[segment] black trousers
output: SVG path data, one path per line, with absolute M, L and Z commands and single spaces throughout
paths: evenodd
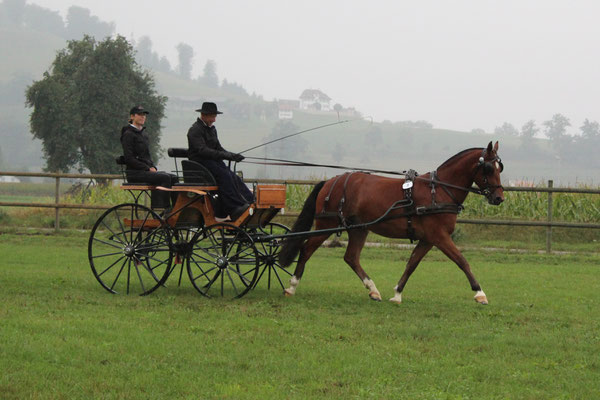
M 126 173 L 127 181 L 130 183 L 135 183 L 166 187 L 167 188 L 171 188 L 173 184 L 178 183 L 178 178 L 176 175 L 160 171 L 153 172 L 136 170 L 127 170 Z M 165 208 L 176 203 L 177 196 L 177 192 L 168 192 L 155 190 L 157 191 L 152 191 L 152 207 Z
M 219 189 L 221 208 L 220 212 L 218 212 L 220 217 L 224 217 L 230 214 L 234 210 L 242 205 L 254 202 L 254 197 L 252 193 L 243 182 L 242 179 L 229 169 L 223 161 L 215 160 L 200 160 L 194 159 L 209 170 L 215 178 Z

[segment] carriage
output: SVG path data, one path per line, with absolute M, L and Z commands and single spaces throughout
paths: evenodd
M 262 278 L 269 289 L 274 285 L 285 287 L 281 277 L 292 275 L 278 264 L 277 256 L 281 243 L 281 236 L 288 232 L 289 228 L 272 220 L 285 206 L 286 186 L 254 184 L 256 202 L 234 221 L 223 222 L 216 218 L 215 208 L 218 204 L 218 187 L 209 171 L 200 164 L 186 159 L 181 160 L 181 171 L 178 167 L 177 158 L 187 158 L 187 149 L 169 148 L 168 153 L 175 161 L 176 173 L 182 176 L 181 182 L 169 188 L 124 182 L 121 187 L 132 195 L 133 201 L 115 206 L 105 211 L 93 225 L 88 244 L 88 257 L 93 274 L 102 286 L 111 293 L 120 293 L 146 295 L 167 284 L 169 277 L 174 276 L 180 286 L 185 269 L 194 288 L 203 296 L 240 298 L 257 286 Z M 177 200 L 171 208 L 158 202 L 160 192 L 175 192 Z M 123 166 L 123 160 L 120 156 L 116 161 Z

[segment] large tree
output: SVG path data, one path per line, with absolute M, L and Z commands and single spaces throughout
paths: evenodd
M 30 119 L 30 128 L 34 137 L 42 140 L 47 171 L 67 171 L 74 167 L 80 170 L 87 169 L 93 173 L 118 172 L 114 158 L 121 154 L 120 129 L 127 121 L 130 108 L 135 105 L 142 105 L 151 112 L 147 122 L 153 157 L 157 158 L 160 135 L 160 122 L 164 115 L 166 97 L 159 95 L 156 91 L 153 77 L 136 63 L 133 48 L 124 37 L 109 38 L 99 42 L 87 35 L 81 40 L 69 41 L 67 47 L 58 53 L 49 71 L 45 72 L 42 79 L 33 83 L 26 91 L 26 104 L 33 109 Z
M 182 42 L 177 45 L 176 49 L 178 53 L 178 62 L 179 60 L 178 68 L 178 72 L 181 77 L 188 80 L 191 78 L 191 74 L 193 62 L 194 52 L 193 48 L 189 45 Z

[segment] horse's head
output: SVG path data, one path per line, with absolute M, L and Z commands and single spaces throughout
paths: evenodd
M 481 192 L 487 199 L 490 204 L 494 205 L 498 205 L 504 201 L 503 188 L 501 182 L 500 174 L 503 170 L 503 164 L 497 153 L 498 149 L 498 143 L 497 141 L 493 147 L 491 140 L 487 147 L 482 152 L 477 164 L 475 174 L 474 180 Z

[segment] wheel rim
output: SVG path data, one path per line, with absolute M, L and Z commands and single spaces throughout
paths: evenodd
M 206 228 L 195 238 L 192 251 L 187 260 L 188 275 L 193 286 L 203 295 L 209 297 L 220 297 L 239 298 L 246 294 L 253 286 L 257 277 L 259 264 L 257 251 L 251 237 L 244 231 L 232 225 L 224 224 L 217 224 Z
M 120 293 L 145 295 L 154 291 L 166 281 L 171 270 L 172 256 L 170 249 L 170 232 L 168 228 L 156 213 L 147 207 L 136 204 L 121 204 L 106 211 L 96 222 L 91 232 L 88 247 L 88 255 L 91 268 L 94 275 L 100 284 L 111 293 Z

